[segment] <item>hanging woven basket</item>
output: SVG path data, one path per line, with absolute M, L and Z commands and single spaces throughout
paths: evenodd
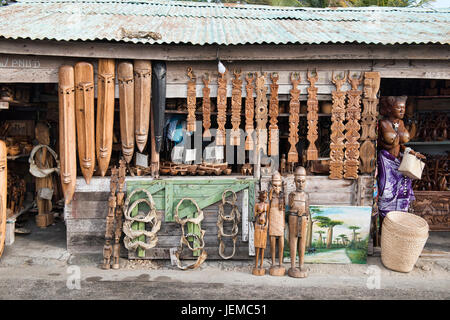
M 416 215 L 404 212 L 397 211 L 393 211 L 388 213 L 383 221 L 381 239 L 381 259 L 384 266 L 392 270 L 406 273 L 412 271 L 423 249 L 428 238 L 429 227 L 427 222 L 422 218 Z

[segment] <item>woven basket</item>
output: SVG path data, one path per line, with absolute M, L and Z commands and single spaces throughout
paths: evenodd
M 381 259 L 384 266 L 392 270 L 402 272 L 411 272 L 420 255 L 428 238 L 429 227 L 427 222 L 422 218 L 416 215 L 399 211 L 393 211 L 388 213 L 383 221 L 381 236 Z

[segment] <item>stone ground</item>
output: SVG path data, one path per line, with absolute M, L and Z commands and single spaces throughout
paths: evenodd
M 32 221 L 25 226 L 32 229 L 31 235 L 16 235 L 16 242 L 11 246 L 7 247 L 0 261 L 0 299 L 162 299 L 166 300 L 175 299 L 277 299 L 357 299 L 370 300 L 393 299 L 434 299 L 445 300 L 450 299 L 450 233 L 435 232 L 431 234 L 424 251 L 412 272 L 406 274 L 388 270 L 382 264 L 378 253 L 369 257 L 367 265 L 325 264 L 308 264 L 309 276 L 304 279 L 295 279 L 288 277 L 255 276 L 251 275 L 252 261 L 206 261 L 199 269 L 191 271 L 182 271 L 173 266 L 167 261 L 149 261 L 133 262 L 122 258 L 120 270 L 103 270 L 99 268 L 103 254 L 77 256 L 71 255 L 65 250 L 65 228 L 62 221 L 45 229 L 36 229 Z M 269 268 L 269 261 L 265 261 L 265 267 Z M 80 279 L 77 290 L 77 275 Z

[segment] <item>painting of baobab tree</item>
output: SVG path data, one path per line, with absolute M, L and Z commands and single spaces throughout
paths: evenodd
M 322 263 L 365 264 L 367 259 L 367 252 L 372 208 L 368 206 L 333 206 L 311 205 L 310 208 L 311 218 L 308 227 L 305 260 L 306 263 Z

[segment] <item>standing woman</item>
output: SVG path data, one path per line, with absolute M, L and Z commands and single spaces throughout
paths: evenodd
M 405 112 L 405 107 L 407 96 L 388 96 L 381 99 L 380 113 L 385 118 L 379 122 L 380 133 L 378 139 L 379 152 L 377 161 L 378 169 L 378 175 L 377 179 L 379 191 L 378 207 L 380 216 L 380 224 L 388 212 L 393 211 L 402 211 L 407 212 L 410 204 L 415 199 L 412 187 L 412 182 L 410 178 L 405 176 L 398 171 L 404 152 L 407 151 L 411 154 L 421 159 L 425 159 L 425 156 L 404 146 L 410 139 L 410 135 L 404 124 L 403 119 Z

